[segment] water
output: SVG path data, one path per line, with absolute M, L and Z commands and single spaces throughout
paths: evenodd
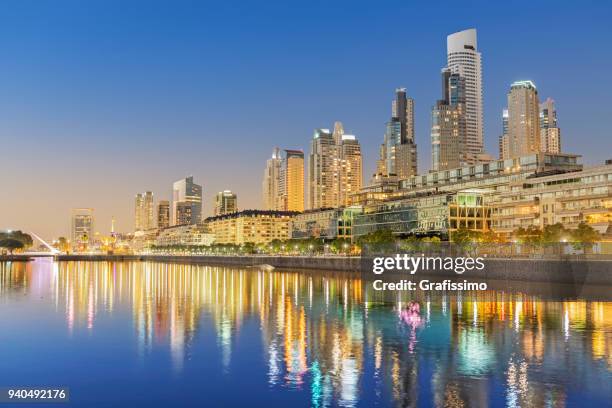
M 366 407 L 409 406 L 552 406 L 610 406 L 612 395 L 612 303 L 587 300 L 546 301 L 534 293 L 491 291 L 476 294 L 448 295 L 408 294 L 393 304 L 374 302 L 372 293 L 358 275 L 290 272 L 155 263 L 58 263 L 42 260 L 31 263 L 0 263 L 0 386 L 70 386 L 71 406 L 95 407 L 242 406 L 355 406 Z M 418 301 L 419 313 L 405 309 L 412 299 Z

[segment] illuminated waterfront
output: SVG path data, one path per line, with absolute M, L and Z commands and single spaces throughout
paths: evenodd
M 493 291 L 447 296 L 421 292 L 409 293 L 393 304 L 377 303 L 358 275 L 289 272 L 158 263 L 54 262 L 42 260 L 31 263 L 0 264 L 1 384 L 6 385 L 69 385 L 73 403 L 84 406 L 170 406 L 180 398 L 183 405 L 230 406 L 358 406 L 572 406 L 605 405 L 612 397 L 612 303 L 587 300 L 546 301 L 533 294 Z M 419 313 L 407 313 L 411 300 L 418 301 Z

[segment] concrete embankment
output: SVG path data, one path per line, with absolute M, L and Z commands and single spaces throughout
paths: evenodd
M 556 259 L 509 259 L 489 258 L 485 260 L 485 268 L 481 270 L 471 270 L 459 275 L 451 271 L 436 270 L 420 271 L 413 278 L 429 277 L 494 280 L 521 281 L 580 284 L 597 284 L 612 285 L 612 260 L 589 257 L 572 256 Z M 185 263 L 219 266 L 255 267 L 261 265 L 270 265 L 281 270 L 286 269 L 361 272 L 368 279 L 378 277 L 372 273 L 371 260 L 354 257 L 319 257 L 297 256 L 175 256 L 153 255 L 60 255 L 55 258 L 60 261 L 139 261 Z M 391 274 L 406 277 L 407 273 L 393 272 Z

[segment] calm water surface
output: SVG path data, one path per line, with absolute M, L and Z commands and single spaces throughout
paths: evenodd
M 94 407 L 247 406 L 443 407 L 492 406 L 526 407 L 610 406 L 612 399 L 612 303 L 583 300 L 545 301 L 532 293 L 492 291 L 459 295 L 407 294 L 394 303 L 377 303 L 358 275 L 305 273 L 154 263 L 54 262 L 42 260 L 31 263 L 0 263 L 0 386 L 47 385 L 70 386 L 72 406 Z M 418 301 L 419 313 L 406 310 L 409 301 Z

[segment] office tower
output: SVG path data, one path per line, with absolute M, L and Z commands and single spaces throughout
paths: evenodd
M 159 200 L 157 207 L 157 229 L 164 229 L 170 227 L 170 204 L 168 200 Z
M 438 171 L 460 167 L 466 164 L 467 124 L 465 108 L 466 94 L 466 80 L 461 75 L 454 73 L 447 67 L 441 70 L 442 82 L 442 91 L 443 99 L 437 101 L 436 105 L 432 110 L 432 125 L 431 129 L 432 151 L 432 171 Z
M 508 97 L 508 158 L 513 158 L 539 152 L 540 148 L 539 100 L 537 90 L 535 84 L 531 81 L 517 81 L 512 84 Z
M 173 210 L 172 214 L 173 218 L 173 225 L 197 224 L 201 221 L 202 205 L 202 186 L 198 185 L 193 182 L 193 176 L 188 177 L 178 181 L 173 184 Z M 190 206 L 190 210 L 187 210 L 186 206 Z
M 557 123 L 557 114 L 554 100 L 547 98 L 540 106 L 540 123 L 541 151 L 548 153 L 560 153 L 561 149 L 560 130 Z
M 237 195 L 229 190 L 224 190 L 224 191 L 217 193 L 215 197 L 214 210 L 214 215 L 222 215 L 239 211 L 238 210 L 237 203 Z
M 263 200 L 263 206 L 264 210 L 279 210 L 280 206 L 279 200 L 280 194 L 280 178 L 282 158 L 281 157 L 280 150 L 277 146 L 273 151 L 271 158 L 267 160 L 262 184 Z
M 154 200 L 152 192 L 148 191 L 146 192 L 137 194 L 135 198 L 135 231 L 143 231 L 155 228 L 154 221 Z
M 315 130 L 311 145 L 311 149 L 309 157 L 308 190 L 309 198 L 307 207 L 311 209 L 326 208 L 335 208 L 349 205 L 351 194 L 355 193 L 362 187 L 362 162 L 361 149 L 357 138 L 353 135 L 345 134 L 341 122 L 336 122 L 333 133 L 326 129 L 319 129 Z
M 275 210 L 284 211 L 304 211 L 304 153 L 300 150 L 284 150 L 282 153 L 279 183 L 280 206 Z
M 447 36 L 447 66 L 452 74 L 458 74 L 465 79 L 465 102 L 466 124 L 466 140 L 465 153 L 468 161 L 474 161 L 484 151 L 483 102 L 482 70 L 481 55 L 477 47 L 477 29 L 467 29 Z
M 71 225 L 71 240 L 73 246 L 86 245 L 92 242 L 94 231 L 94 210 L 90 208 L 78 208 L 72 210 Z
M 499 138 L 499 159 L 505 159 L 509 158 L 509 149 L 508 126 L 508 110 L 506 107 L 502 112 L 502 134 Z
M 383 143 L 380 149 L 380 158 L 377 164 L 377 173 L 385 175 L 396 175 L 400 178 L 404 179 L 416 174 L 417 170 L 417 156 L 416 145 L 414 141 L 414 99 L 406 97 L 406 88 L 398 88 L 395 92 L 395 98 L 392 103 L 392 115 L 390 120 L 386 125 L 386 129 Z

